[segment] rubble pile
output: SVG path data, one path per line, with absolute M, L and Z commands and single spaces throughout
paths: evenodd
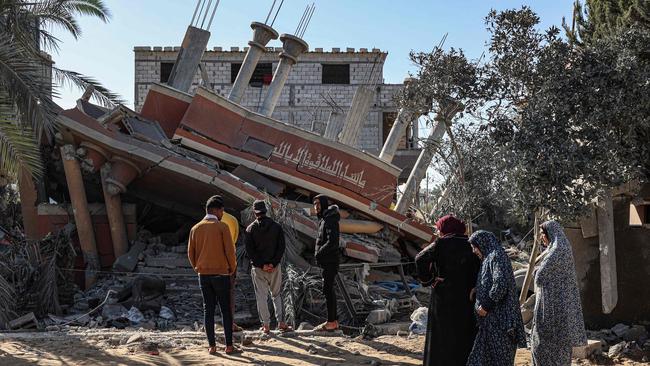
M 600 351 L 600 357 L 606 357 L 611 359 L 628 358 L 639 361 L 646 362 L 650 362 L 650 334 L 648 330 L 650 329 L 650 323 L 645 322 L 641 324 L 628 325 L 620 323 L 609 329 L 603 329 L 595 331 L 587 331 L 588 338 L 600 341 L 601 349 L 596 351 Z
M 13 237 L 10 245 L 0 245 L 0 327 L 4 326 L 10 328 L 30 326 L 34 324 L 34 314 L 30 315 L 30 311 L 41 316 L 51 312 L 61 314 L 73 301 L 74 287 L 72 283 L 72 272 L 61 270 L 71 268 L 76 253 L 70 244 L 69 237 L 75 226 L 68 226 L 55 234 L 50 234 L 41 240 L 35 242 Z M 16 317 L 26 314 L 28 318 L 22 319 Z

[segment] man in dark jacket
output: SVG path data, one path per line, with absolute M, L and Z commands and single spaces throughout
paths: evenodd
M 332 331 L 338 329 L 337 304 L 336 293 L 334 287 L 336 277 L 338 273 L 340 258 L 340 254 L 339 241 L 340 237 L 339 226 L 340 214 L 337 205 L 329 205 L 329 201 L 327 197 L 323 195 L 317 195 L 313 201 L 315 210 L 319 219 L 319 228 L 315 250 L 315 255 L 316 263 L 323 269 L 323 292 L 326 298 L 327 310 L 327 321 L 314 329 Z
M 267 303 L 270 291 L 273 302 L 278 328 L 282 332 L 290 330 L 283 318 L 283 304 L 281 296 L 282 282 L 282 273 L 280 265 L 285 249 L 285 240 L 282 226 L 266 215 L 266 206 L 264 201 L 256 200 L 253 207 L 256 218 L 246 229 L 245 250 L 252 263 L 251 275 L 255 291 L 258 311 L 262 325 L 261 330 L 265 333 L 270 333 L 270 314 Z

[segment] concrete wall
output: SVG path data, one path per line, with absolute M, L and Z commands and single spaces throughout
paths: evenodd
M 587 326 L 591 328 L 608 327 L 620 322 L 637 322 L 641 320 L 650 320 L 650 228 L 644 227 L 633 227 L 629 226 L 630 197 L 616 197 L 614 201 L 617 273 L 618 277 L 618 304 L 611 314 L 602 314 L 598 237 L 584 239 L 579 228 L 567 228 L 567 233 L 573 247 L 576 264 L 576 271 L 580 286 L 584 313 Z M 650 198 L 650 185 L 646 185 L 642 191 L 642 197 Z
M 367 84 L 374 67 L 374 74 L 379 80 L 376 97 L 368 115 L 357 146 L 377 155 L 381 149 L 383 132 L 382 116 L 384 112 L 395 112 L 397 108 L 393 99 L 395 95 L 403 86 L 399 84 L 382 84 L 383 77 L 382 70 L 387 54 L 377 49 L 370 50 L 360 49 L 358 53 L 351 49 L 347 49 L 342 52 L 337 48 L 328 53 L 317 47 L 313 52 L 308 52 L 302 55 L 292 71 L 274 112 L 273 117 L 308 130 L 323 132 L 332 108 L 324 100 L 323 96 L 328 95 L 346 112 L 350 105 L 355 91 L 358 85 Z M 139 112 L 152 82 L 160 82 L 160 62 L 174 62 L 179 48 L 167 47 L 135 47 L 135 95 L 134 99 L 135 109 Z M 232 86 L 231 79 L 231 63 L 242 63 L 247 48 L 240 49 L 235 47 L 228 51 L 217 47 L 205 53 L 202 62 L 208 78 L 207 86 L 221 95 L 227 96 Z M 350 64 L 350 85 L 322 84 L 322 63 L 343 63 Z M 252 110 L 257 111 L 262 103 L 269 86 L 257 87 L 249 86 L 246 90 L 241 104 Z M 271 50 L 261 58 L 260 63 L 272 63 L 274 71 L 277 66 L 280 48 Z M 201 73 L 197 71 L 190 93 L 201 83 Z

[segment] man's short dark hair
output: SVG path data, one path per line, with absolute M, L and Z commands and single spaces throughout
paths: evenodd
M 216 195 L 209 198 L 206 203 L 206 211 L 208 211 L 211 209 L 220 209 L 224 208 L 224 204 L 223 197 L 219 195 Z

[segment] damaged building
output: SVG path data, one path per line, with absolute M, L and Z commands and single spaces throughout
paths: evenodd
M 186 258 L 186 239 L 190 226 L 204 215 L 204 201 L 213 194 L 223 195 L 227 209 L 245 225 L 251 221 L 248 209 L 253 200 L 264 199 L 277 219 L 286 227 L 289 246 L 285 260 L 294 267 L 288 280 L 290 312 L 296 320 L 302 310 L 315 317 L 322 302 L 315 292 L 314 268 L 310 265 L 318 223 L 310 201 L 317 194 L 326 194 L 341 207 L 341 244 L 345 258 L 339 283 L 345 316 L 349 324 L 361 322 L 378 306 L 409 314 L 428 291 L 417 292 L 404 266 L 433 236 L 432 229 L 395 207 L 397 184 L 410 174 L 394 164 L 404 156 L 416 157 L 420 152 L 411 148 L 413 115 L 396 109 L 392 98 L 401 86 L 388 86 L 380 83 L 385 53 L 378 51 L 331 53 L 336 61 L 357 59 L 347 64 L 346 81 L 339 75 L 333 80 L 346 86 L 327 86 L 323 60 L 329 56 L 321 51 L 310 53 L 308 44 L 296 35 L 280 34 L 267 24 L 252 22 L 253 37 L 245 53 L 205 52 L 210 32 L 190 25 L 180 49 L 166 53 L 176 57 L 164 80 L 150 80 L 137 90 L 137 112 L 121 105 L 110 109 L 90 103 L 90 89 L 77 101 L 76 107 L 60 112 L 54 139 L 43 146 L 47 169 L 46 178 L 36 184 L 30 179 L 23 179 L 20 189 L 26 237 L 34 239 L 74 223 L 73 241 L 76 248 L 74 276 L 81 289 L 112 290 L 119 294 L 132 273 L 163 278 L 168 300 L 177 314 L 194 314 L 201 309 L 183 309 L 187 295 L 172 295 L 185 291 L 197 295 L 192 271 Z M 237 301 L 239 314 L 250 320 L 256 318 L 251 291 L 239 290 Z M 322 72 L 311 85 L 300 85 L 291 75 L 305 59 L 304 73 Z M 152 68 L 169 68 L 154 50 L 136 51 L 136 65 L 149 55 L 155 57 Z M 225 56 L 227 81 L 223 86 L 217 82 L 224 67 L 206 61 Z M 262 74 L 262 86 L 258 84 L 260 62 L 272 62 L 272 78 Z M 240 284 L 250 285 L 239 245 Z M 267 48 L 269 40 L 280 38 L 282 50 Z M 384 281 L 384 285 L 365 286 L 367 280 Z M 112 274 L 123 280 L 106 282 L 106 274 Z M 347 88 L 337 101 L 335 87 Z M 248 95 L 256 94 L 260 102 L 256 105 Z M 97 296 L 82 300 L 96 305 Z M 318 105 L 318 99 L 328 101 L 327 107 Z
M 245 49 L 206 48 L 211 34 L 205 29 L 189 26 L 181 47 L 135 47 L 135 111 L 123 106 L 108 109 L 90 102 L 90 90 L 79 99 L 75 107 L 59 113 L 55 138 L 42 146 L 47 168 L 45 180 L 35 183 L 28 176 L 21 179 L 20 190 L 25 236 L 37 240 L 74 222 L 74 278 L 81 289 L 91 289 L 106 272 L 121 277 L 104 283 L 82 302 L 81 312 L 93 307 L 107 290 L 126 286 L 135 274 L 163 279 L 168 303 L 178 317 L 197 317 L 200 302 L 186 299 L 200 296 L 186 256 L 186 240 L 191 224 L 203 216 L 206 197 L 216 194 L 224 196 L 227 209 L 245 225 L 251 221 L 249 206 L 257 199 L 266 200 L 274 217 L 287 228 L 288 301 L 294 321 L 306 315 L 317 318 L 322 301 L 311 259 L 317 223 L 310 201 L 317 194 L 326 194 L 341 207 L 341 245 L 345 255 L 339 286 L 346 324 L 359 324 L 375 311 L 390 308 L 398 320 L 428 298 L 428 291 L 414 283 L 410 265 L 415 254 L 435 237 L 431 229 L 408 213 L 409 202 L 396 202 L 397 185 L 412 179 L 403 197 L 412 197 L 422 177 L 414 175 L 417 157 L 426 171 L 426 152 L 416 149 L 417 114 L 397 108 L 394 97 L 404 85 L 383 83 L 383 65 L 388 54 L 376 49 L 313 49 L 299 36 L 279 33 L 266 23 L 252 22 L 253 37 Z M 615 196 L 606 226 L 592 218 L 567 230 L 574 249 L 587 322 L 598 324 L 647 319 L 649 299 L 644 287 L 650 272 L 648 265 L 648 190 L 645 186 L 638 195 L 623 193 Z M 243 323 L 256 321 L 254 301 L 241 245 L 237 246 L 240 266 L 236 321 Z M 269 41 L 279 39 L 283 47 L 269 47 Z M 429 137 L 442 138 L 445 132 L 441 128 Z

